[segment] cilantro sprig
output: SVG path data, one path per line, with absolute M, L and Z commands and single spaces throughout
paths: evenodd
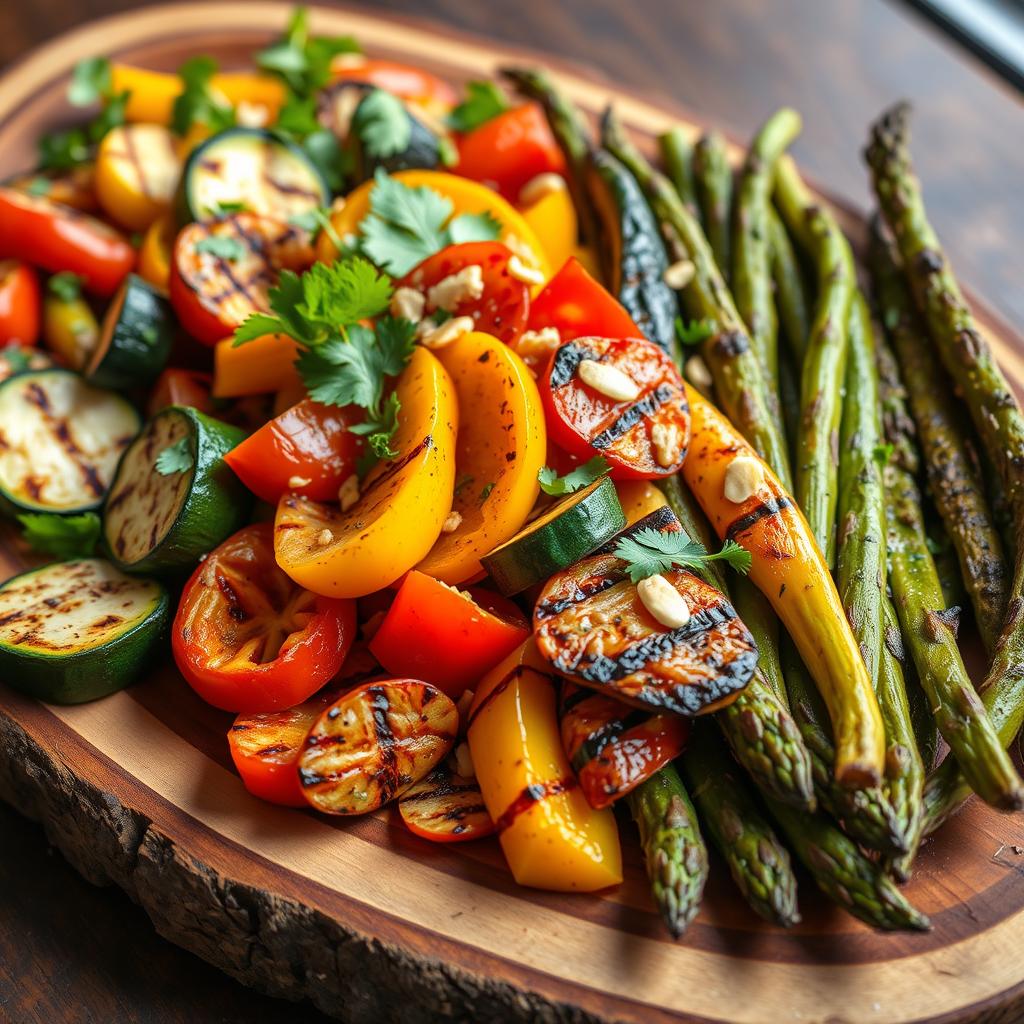
M 469 132 L 509 109 L 508 99 L 497 85 L 489 81 L 469 81 L 466 86 L 467 97 L 451 111 L 446 120 L 449 127 L 458 132 Z
M 752 564 L 751 553 L 734 541 L 728 539 L 717 553 L 708 553 L 702 544 L 689 538 L 685 531 L 665 532 L 649 527 L 621 539 L 614 550 L 614 554 L 626 562 L 630 580 L 635 583 L 651 576 L 664 573 L 673 568 L 688 570 L 698 570 L 707 563 L 720 560 L 727 562 L 735 571 L 746 575 Z
M 358 136 L 369 156 L 380 159 L 385 159 L 401 152 L 407 148 L 411 139 L 412 127 L 409 115 L 401 101 L 394 95 L 378 87 L 369 92 L 360 102 L 353 115 L 351 128 Z
M 170 125 L 173 132 L 183 137 L 194 124 L 200 124 L 217 133 L 236 124 L 235 109 L 212 89 L 211 80 L 217 69 L 217 62 L 209 56 L 198 56 L 188 60 L 179 68 L 178 75 L 183 84 L 182 92 L 174 99 Z
M 68 271 L 64 271 L 52 275 L 47 282 L 47 290 L 63 302 L 70 302 L 80 297 L 84 280 L 81 276 Z
M 18 519 L 23 529 L 23 538 L 34 551 L 61 559 L 66 559 L 91 556 L 94 552 L 100 536 L 101 519 L 94 511 L 80 514 L 65 516 L 43 513 L 31 513 L 19 515 Z
M 712 319 L 706 318 L 698 320 L 691 320 L 685 323 L 681 317 L 677 317 L 675 323 L 676 337 L 682 346 L 695 346 L 713 336 L 716 330 L 716 324 Z
M 299 97 L 308 97 L 330 81 L 332 58 L 341 54 L 362 52 L 356 40 L 350 36 L 311 36 L 309 29 L 309 17 L 307 8 L 299 6 L 293 11 L 283 36 L 256 55 L 256 64 L 264 70 L 279 75 Z
M 166 476 L 186 472 L 192 468 L 194 462 L 188 437 L 182 437 L 175 443 L 166 447 L 159 452 L 155 461 L 155 468 L 160 474 Z
M 545 466 L 539 471 L 537 477 L 541 490 L 551 496 L 561 496 L 573 493 L 591 484 L 609 472 L 611 467 L 602 456 L 596 456 L 587 462 L 575 468 L 560 478 L 552 467 Z

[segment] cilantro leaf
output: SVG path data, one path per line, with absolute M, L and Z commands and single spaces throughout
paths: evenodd
M 292 14 L 283 37 L 257 54 L 255 59 L 258 66 L 282 77 L 293 91 L 302 96 L 309 95 L 329 82 L 332 57 L 340 54 L 362 52 L 358 44 L 351 36 L 329 37 L 313 37 L 309 36 L 308 11 L 303 7 L 297 7 Z
M 412 129 L 409 115 L 401 101 L 394 95 L 382 89 L 377 88 L 368 93 L 355 110 L 352 120 L 352 129 L 358 136 L 368 154 L 373 157 L 382 159 L 402 152 L 409 144 Z
M 873 460 L 881 467 L 886 466 L 890 461 L 895 450 L 894 444 L 890 443 L 876 445 L 872 453 Z
M 130 92 L 126 91 L 108 98 L 99 114 L 87 126 L 86 133 L 89 140 L 94 143 L 98 143 L 114 128 L 126 123 L 126 113 Z
M 693 320 L 684 323 L 681 317 L 677 317 L 675 323 L 676 337 L 683 346 L 693 346 L 701 343 L 714 335 L 717 328 L 715 322 L 708 318 Z
M 239 239 L 233 236 L 217 235 L 211 234 L 199 240 L 195 245 L 195 251 L 207 253 L 219 259 L 230 262 L 240 259 L 245 253 L 245 247 Z
M 111 64 L 108 58 L 94 57 L 81 60 L 75 65 L 67 92 L 67 99 L 74 106 L 89 106 L 105 99 L 111 94 L 112 86 Z
M 188 436 L 181 438 L 175 443 L 164 448 L 157 456 L 155 463 L 156 470 L 162 475 L 170 475 L 187 471 L 191 469 L 194 463 Z
M 447 125 L 455 131 L 469 132 L 490 120 L 510 107 L 502 90 L 491 81 L 469 81 L 466 86 L 467 97 L 451 111 L 447 118 Z
M 315 97 L 305 97 L 289 92 L 280 108 L 274 125 L 275 129 L 293 136 L 303 137 L 320 130 L 321 126 L 317 116 L 317 102 Z
M 456 244 L 465 242 L 497 240 L 501 235 L 503 227 L 489 211 L 477 214 L 462 214 L 452 219 L 447 226 L 445 244 Z
M 210 218 L 219 219 L 236 213 L 248 211 L 248 207 L 246 203 L 242 201 L 216 201 L 205 208 L 205 214 Z
M 66 170 L 74 167 L 88 159 L 91 152 L 84 129 L 74 128 L 65 131 L 60 131 L 41 136 L 38 142 L 38 165 L 41 170 Z
M 335 135 L 326 128 L 310 133 L 301 143 L 303 150 L 320 172 L 332 192 L 340 192 L 343 188 L 346 176 L 350 171 L 350 157 L 341 147 Z
M 631 536 L 625 536 L 617 544 L 613 554 L 625 561 L 630 579 L 635 583 L 650 576 L 664 573 L 673 568 L 688 570 L 700 569 L 706 563 L 723 559 L 736 571 L 744 574 L 749 571 L 752 561 L 751 553 L 734 541 L 728 540 L 717 553 L 709 554 L 700 542 L 691 540 L 685 531 L 665 532 L 648 527 L 640 530 Z
M 217 69 L 217 62 L 207 56 L 197 56 L 186 61 L 180 68 L 178 74 L 183 83 L 183 90 L 174 100 L 170 125 L 173 132 L 180 136 L 185 136 L 194 123 L 203 124 L 215 133 L 235 125 L 235 111 L 229 104 L 224 103 L 211 87 L 211 80 Z
M 58 298 L 65 302 L 73 301 L 81 295 L 81 289 L 83 282 L 83 278 L 71 272 L 65 271 L 52 275 L 47 282 L 47 290 Z
M 233 347 L 237 347 L 248 342 L 252 341 L 270 334 L 281 333 L 283 324 L 278 317 L 263 313 L 254 313 L 249 315 L 241 325 L 235 329 Z
M 591 484 L 610 471 L 610 464 L 601 456 L 596 456 L 560 478 L 554 469 L 548 466 L 542 467 L 537 476 L 541 489 L 544 493 L 553 496 L 560 496 L 572 493 Z
M 34 551 L 63 559 L 92 556 L 100 536 L 101 519 L 94 511 L 80 514 L 67 516 L 52 514 L 22 514 L 17 517 L 23 528 L 23 538 Z
M 316 263 L 301 277 L 303 301 L 295 306 L 295 312 L 308 322 L 340 327 L 377 316 L 387 308 L 392 294 L 392 285 L 389 277 L 380 273 L 370 262 L 359 256 L 329 264 Z

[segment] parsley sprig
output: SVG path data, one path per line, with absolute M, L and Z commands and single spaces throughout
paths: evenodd
M 702 544 L 689 538 L 685 531 L 665 532 L 649 527 L 640 530 L 631 536 L 625 536 L 617 544 L 614 554 L 626 562 L 630 579 L 635 583 L 651 576 L 664 573 L 673 568 L 688 570 L 698 570 L 707 563 L 720 560 L 727 562 L 735 571 L 746 574 L 752 565 L 751 553 L 734 541 L 728 539 L 717 553 L 709 554 Z
M 546 466 L 539 471 L 537 477 L 541 490 L 546 494 L 553 496 L 561 496 L 573 493 L 591 484 L 609 472 L 611 467 L 602 456 L 596 456 L 587 462 L 578 466 L 564 476 L 559 477 L 553 468 Z
M 451 111 L 447 118 L 448 126 L 458 132 L 470 132 L 510 108 L 509 104 L 504 94 L 497 85 L 489 81 L 469 81 L 466 86 L 467 97 Z
M 91 556 L 94 552 L 100 536 L 101 519 L 94 511 L 80 514 L 65 516 L 43 513 L 31 513 L 19 515 L 18 519 L 23 528 L 23 538 L 34 551 L 61 559 L 66 559 Z

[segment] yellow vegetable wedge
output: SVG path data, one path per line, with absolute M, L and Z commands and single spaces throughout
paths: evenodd
M 577 215 L 569 190 L 563 187 L 548 193 L 529 205 L 519 207 L 519 211 L 528 225 L 533 229 L 553 270 L 560 268 L 568 259 L 576 254 L 578 233 Z
M 153 124 L 125 124 L 113 128 L 100 142 L 96 162 L 94 184 L 97 197 L 105 213 L 120 226 L 132 231 L 144 231 L 168 210 L 181 174 L 182 164 L 178 154 L 177 140 L 165 126 Z

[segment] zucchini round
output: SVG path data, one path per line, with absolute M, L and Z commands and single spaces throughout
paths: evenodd
M 285 222 L 330 203 L 330 191 L 320 172 L 300 147 L 269 131 L 262 129 L 238 127 L 218 133 L 193 150 L 185 165 L 175 203 L 179 223 L 212 220 L 240 208 Z
M 73 704 L 93 700 L 123 688 L 135 680 L 164 640 L 169 616 L 169 597 L 163 586 L 155 581 L 127 576 L 103 559 L 86 559 L 55 563 L 18 575 L 0 586 L 0 672 L 7 683 L 35 698 L 52 703 Z
M 173 339 L 173 317 L 169 301 L 138 275 L 129 273 L 105 314 L 99 340 L 89 357 L 84 373 L 93 382 L 105 387 L 120 389 L 148 385 L 158 376 L 169 358 Z
M 204 415 L 191 407 L 169 406 L 155 415 L 123 456 L 104 508 L 104 541 L 116 566 L 129 572 L 160 572 L 194 567 L 198 560 L 246 523 L 252 498 L 222 457 L 245 437 L 244 430 Z
M 482 563 L 501 593 L 507 596 L 519 593 L 531 586 L 546 580 L 554 573 L 571 565 L 592 552 L 620 531 L 627 524 L 613 483 L 605 476 L 568 497 L 530 523 L 518 534 L 483 558 Z
M 140 430 L 141 418 L 129 402 L 113 392 L 100 389 L 71 371 L 57 368 L 19 373 L 0 383 L 0 502 L 7 511 L 45 512 L 71 514 L 98 508 L 102 503 L 123 452 Z

